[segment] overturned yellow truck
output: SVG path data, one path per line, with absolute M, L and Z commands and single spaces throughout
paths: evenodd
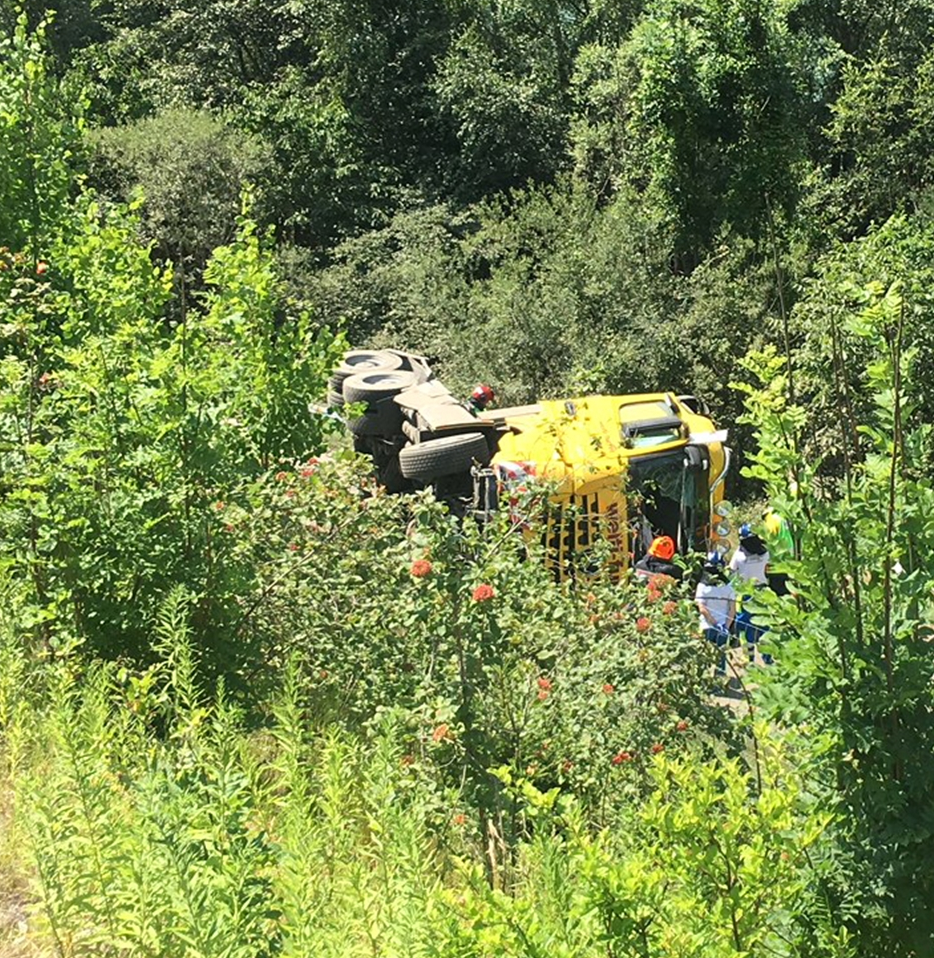
M 725 549 L 729 528 L 723 485 L 731 462 L 726 431 L 716 429 L 703 402 L 692 396 L 655 393 L 548 400 L 525 406 L 471 411 L 436 379 L 426 359 L 396 350 L 351 350 L 330 378 L 328 401 L 333 409 L 348 407 L 357 414 L 346 418 L 356 449 L 372 457 L 379 479 L 392 493 L 428 487 L 460 513 L 486 517 L 504 500 L 516 503 L 516 490 L 540 482 L 548 485 L 549 505 L 539 527 L 545 538 L 549 563 L 563 576 L 582 570 L 618 576 L 643 553 L 654 535 L 671 535 L 680 553 Z M 528 517 L 534 535 L 536 518 Z

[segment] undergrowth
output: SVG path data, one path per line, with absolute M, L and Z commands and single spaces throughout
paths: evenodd
M 141 701 L 119 664 L 85 663 L 76 655 L 31 661 L 4 636 L 3 652 L 24 681 L 31 669 L 41 674 L 26 698 L 29 681 L 3 685 L 5 772 L 15 783 L 16 834 L 32 865 L 31 910 L 35 939 L 59 957 L 121 955 L 237 958 L 274 956 L 522 956 L 847 954 L 844 939 L 828 923 L 816 932 L 800 928 L 799 916 L 816 874 L 811 858 L 828 820 L 802 791 L 778 745 L 764 747 L 758 777 L 727 757 L 704 762 L 690 748 L 669 759 L 662 748 L 648 765 L 650 799 L 637 803 L 624 788 L 613 821 L 627 826 L 595 830 L 586 807 L 561 788 L 540 789 L 520 772 L 497 770 L 504 793 L 514 801 L 517 841 L 505 843 L 494 818 L 479 813 L 430 761 L 407 753 L 405 721 L 397 711 L 385 710 L 364 734 L 309 722 L 310 682 L 296 653 L 285 664 L 266 724 L 258 725 L 234 704 L 221 683 L 211 692 L 199 686 L 189 627 L 190 598 L 178 590 L 166 600 L 157 625 L 159 660 L 151 669 L 151 694 Z

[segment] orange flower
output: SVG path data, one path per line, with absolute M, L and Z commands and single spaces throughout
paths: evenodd
M 537 697 L 539 701 L 545 701 L 549 696 L 549 692 L 543 689 L 538 692 Z
M 615 691 L 615 687 L 610 683 L 604 683 L 602 688 L 603 692 L 607 695 L 612 695 Z
M 39 275 L 43 275 L 47 272 L 48 268 L 48 264 L 43 261 L 39 261 L 36 266 L 36 273 Z
M 551 680 L 546 677 L 538 677 L 537 684 L 539 688 L 546 691 L 550 691 L 553 688 Z
M 285 471 L 278 471 L 275 476 L 276 481 L 287 481 L 289 478 L 289 473 Z
M 466 815 L 463 813 L 459 813 L 454 815 L 452 820 L 455 825 L 459 826 L 463 826 L 466 822 Z
M 637 619 L 636 624 L 636 630 L 640 633 L 646 633 L 651 627 L 651 622 L 649 618 L 642 616 Z
M 632 760 L 632 754 L 628 751 L 623 750 L 616 754 L 612 759 L 612 763 L 617 766 Z
M 225 507 L 225 502 L 220 500 L 214 503 L 214 508 L 218 511 L 222 511 Z
M 448 740 L 452 738 L 448 724 L 442 723 L 435 728 L 432 734 L 433 741 L 437 743 L 443 741 Z
M 662 607 L 662 613 L 667 616 L 671 615 L 676 611 L 677 607 L 677 602 L 669 600 Z
M 413 577 L 418 578 L 426 577 L 431 574 L 433 567 L 431 562 L 425 559 L 417 559 L 412 564 L 410 568 L 410 573 Z
M 473 590 L 472 597 L 474 602 L 484 602 L 492 599 L 495 595 L 495 591 L 491 585 L 484 583 L 482 583 Z
M 664 747 L 661 743 L 656 743 L 652 745 L 651 750 L 653 754 L 658 754 L 664 751 Z
M 676 725 L 676 731 L 682 733 L 688 731 L 689 723 L 685 720 L 680 720 Z

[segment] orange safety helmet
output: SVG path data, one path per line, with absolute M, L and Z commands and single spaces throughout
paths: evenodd
M 675 544 L 673 540 L 670 536 L 659 536 L 653 540 L 648 550 L 648 554 L 666 561 L 671 559 L 675 553 Z

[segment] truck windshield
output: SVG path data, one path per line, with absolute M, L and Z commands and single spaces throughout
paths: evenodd
M 684 552 L 694 547 L 697 534 L 698 506 L 702 501 L 704 481 L 704 475 L 686 467 L 683 448 L 673 452 L 635 457 L 629 460 L 629 478 L 627 492 L 630 504 L 630 520 L 633 525 L 634 549 L 637 556 L 642 554 L 653 536 L 670 535 L 678 545 L 679 551 Z

